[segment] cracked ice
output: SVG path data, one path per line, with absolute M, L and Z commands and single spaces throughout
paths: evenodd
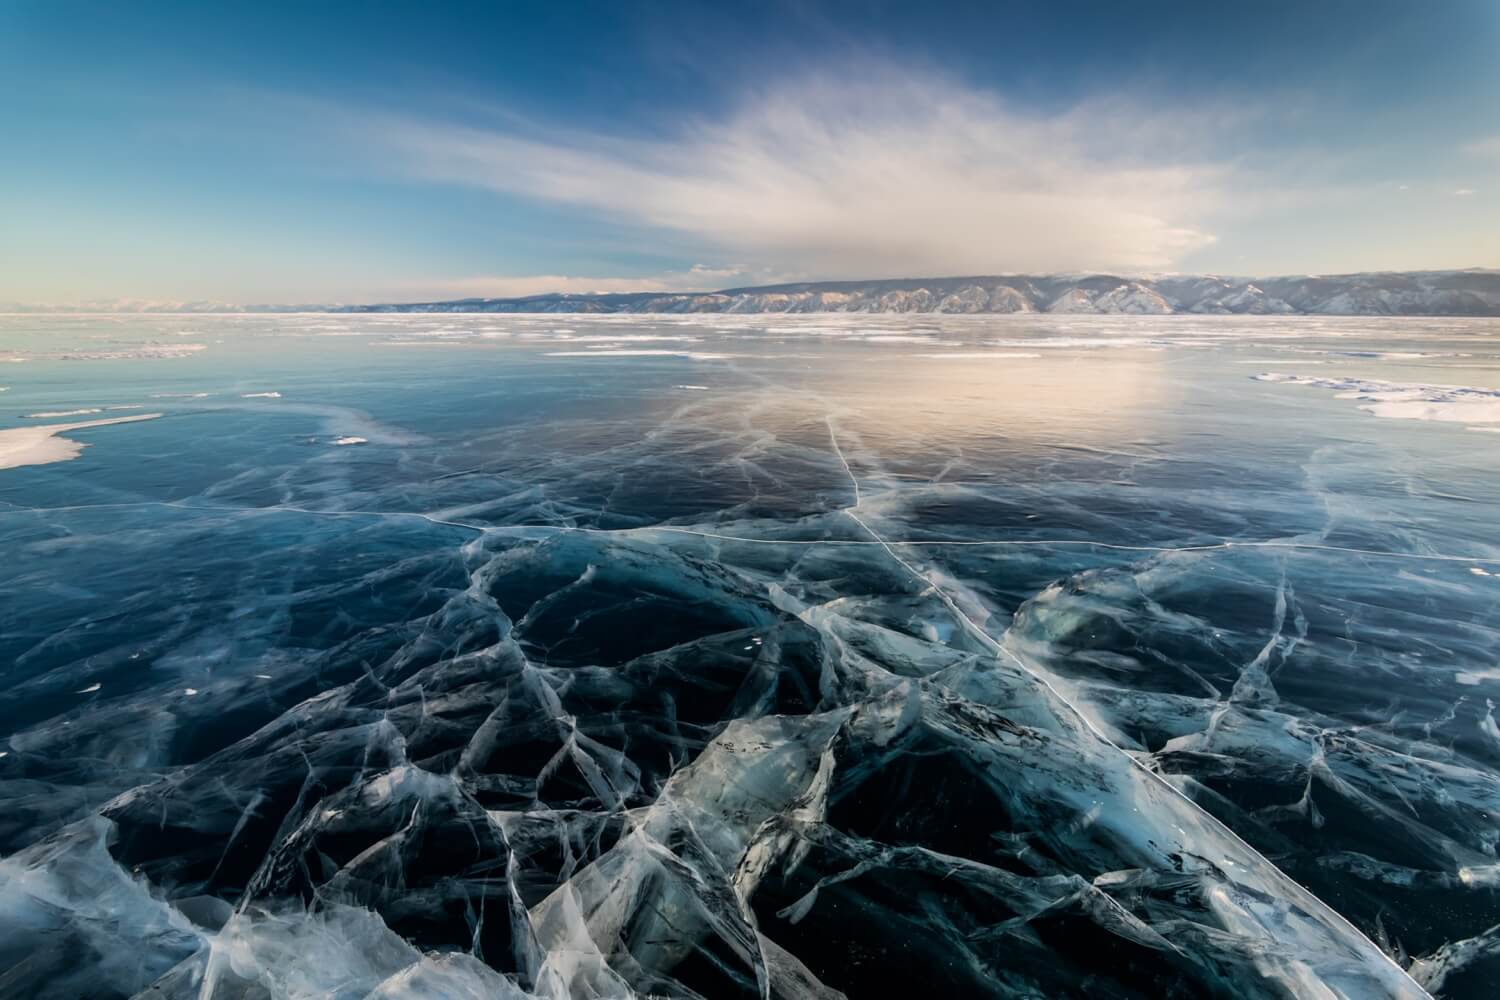
M 39 375 L 12 382 L 17 407 L 42 414 L 150 404 L 160 418 L 79 422 L 72 460 L 0 471 L 0 678 L 0 996 L 55 998 L 755 997 L 984 996 L 1480 997 L 1500 966 L 1500 589 L 1500 458 L 1444 419 L 1379 420 L 1316 386 L 1472 386 L 1495 321 L 825 317 L 576 317 L 568 331 L 541 317 L 204 317 L 223 334 L 212 349 L 118 369 L 105 357 L 85 389 Z M 1291 385 L 1247 376 L 1246 361 L 1277 354 L 1334 358 L 1348 370 Z M 163 336 L 145 317 L 120 324 L 145 344 Z M 652 341 L 691 343 L 692 350 L 627 350 Z

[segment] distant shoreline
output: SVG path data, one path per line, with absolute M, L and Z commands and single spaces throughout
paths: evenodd
M 1299 275 L 1258 278 L 1199 275 L 1130 276 L 1105 273 L 1046 275 L 1011 275 L 806 282 L 695 292 L 569 293 L 346 305 L 229 305 L 213 303 L 133 303 L 126 307 L 17 307 L 0 315 L 390 313 L 660 314 L 897 313 L 960 315 L 1123 315 L 1500 316 L 1500 270 L 1466 270 L 1375 272 L 1334 275 Z

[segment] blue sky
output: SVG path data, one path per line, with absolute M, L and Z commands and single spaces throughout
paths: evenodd
M 1500 265 L 1500 10 L 1493 0 L 1230 3 L 484 3 L 86 3 L 63 0 L 0 0 L 0 302 L 178 301 L 339 302 L 576 290 L 713 287 L 792 279 L 1098 269 L 1252 274 Z

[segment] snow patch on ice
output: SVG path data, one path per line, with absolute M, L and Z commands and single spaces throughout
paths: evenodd
M 598 349 L 592 350 L 547 352 L 545 356 L 552 357 L 576 357 L 598 358 L 621 357 L 676 357 L 691 360 L 719 360 L 728 359 L 736 355 L 723 353 L 639 349 Z
M 1030 352 L 1004 351 L 987 351 L 973 352 L 952 351 L 948 352 L 919 353 L 910 356 L 922 358 L 950 360 L 958 359 L 971 360 L 1035 359 L 1043 357 L 1040 353 Z
M 60 435 L 70 431 L 159 418 L 161 413 L 151 413 L 64 424 L 32 426 L 0 430 L 0 469 L 67 461 L 78 457 L 86 444 Z
M 1251 377 L 1257 381 L 1303 385 L 1335 391 L 1337 398 L 1360 401 L 1360 409 L 1378 417 L 1472 424 L 1500 424 L 1500 390 L 1463 386 L 1399 382 L 1341 377 L 1320 377 L 1271 372 L 1263 372 Z

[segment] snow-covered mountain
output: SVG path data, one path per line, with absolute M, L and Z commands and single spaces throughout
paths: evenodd
M 703 293 L 555 294 L 512 298 L 475 298 L 449 301 L 344 307 L 344 311 L 371 312 L 623 313 L 801 313 L 832 312 L 961 314 L 1043 312 L 1075 314 L 1275 314 L 1500 316 L 1500 270 L 1462 270 L 1418 272 L 1379 272 L 1326 276 L 1305 275 L 1254 279 L 1214 276 L 1125 277 L 1106 274 L 972 277 L 822 282 L 739 288 Z

